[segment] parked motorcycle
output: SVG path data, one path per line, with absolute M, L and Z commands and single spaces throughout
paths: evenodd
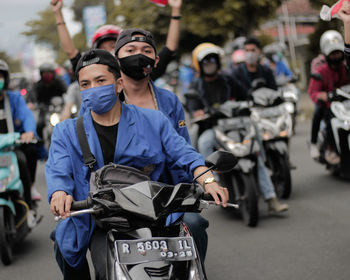
M 107 279 L 207 279 L 205 270 L 190 232 L 182 222 L 178 222 L 165 227 L 165 223 L 168 215 L 175 212 L 199 212 L 213 202 L 204 200 L 202 187 L 195 183 L 189 184 L 183 183 L 173 186 L 151 181 L 144 181 L 126 186 L 110 183 L 106 188 L 98 188 L 90 193 L 88 199 L 84 201 L 73 202 L 71 209 L 79 211 L 72 212 L 71 216 L 89 213 L 93 215 L 97 225 L 107 224 L 109 228 L 107 235 Z M 206 163 L 210 170 L 217 170 L 223 172 L 231 170 L 236 162 L 233 154 L 222 152 L 216 152 L 207 158 Z
M 292 135 L 293 124 L 291 116 L 287 109 L 289 103 L 284 101 L 283 97 L 280 92 L 262 87 L 252 92 L 252 96 L 254 104 L 252 111 L 252 120 L 256 122 L 262 137 L 263 144 L 266 155 L 266 165 L 271 171 L 271 179 L 274 184 L 276 193 L 279 198 L 287 198 L 290 196 L 292 189 L 292 183 L 289 158 L 289 147 L 288 149 L 289 140 Z
M 259 195 L 259 189 L 257 186 L 257 159 L 260 148 L 256 136 L 256 130 L 254 125 L 250 118 L 250 102 L 244 101 L 228 101 L 220 106 L 219 111 L 227 116 L 227 118 L 222 118 L 218 120 L 217 124 L 214 128 L 217 142 L 217 149 L 231 152 L 238 160 L 237 164 L 231 172 L 223 174 L 219 174 L 221 184 L 228 187 L 231 202 L 237 202 L 239 206 L 238 210 L 242 217 L 244 222 L 249 226 L 254 227 L 258 224 L 259 216 L 259 209 L 258 205 Z
M 323 127 L 318 134 L 317 146 L 320 152 L 320 157 L 318 160 L 320 163 L 325 164 L 327 169 L 331 171 L 333 174 L 338 175 L 347 179 L 350 179 L 350 84 L 337 89 L 333 92 L 328 93 L 328 99 L 331 103 L 330 109 L 331 119 L 330 123 L 332 128 L 331 128 L 336 144 L 336 151 L 340 157 L 340 163 L 332 165 L 332 164 L 325 160 L 325 152 L 328 146 L 326 134 L 326 125 L 324 121 L 322 122 L 321 127 Z
M 25 237 L 31 230 L 28 225 L 27 220 L 27 216 L 29 211 L 29 207 L 23 198 L 23 186 L 20 177 L 16 155 L 13 150 L 16 145 L 20 144 L 20 134 L 17 133 L 0 134 L 0 248 L 1 260 L 4 265 L 10 265 L 13 259 L 12 250 L 14 245 L 24 239 Z

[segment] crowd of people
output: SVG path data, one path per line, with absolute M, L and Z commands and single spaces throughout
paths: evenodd
M 23 143 L 16 151 L 21 177 L 24 187 L 24 198 L 30 209 L 33 201 L 42 199 L 35 186 L 35 177 L 37 161 L 40 154 L 38 144 L 32 144 L 30 140 L 43 138 L 44 113 L 52 97 L 66 95 L 64 108 L 60 117 L 61 122 L 54 128 L 45 169 L 49 203 L 52 214 L 63 218 L 51 234 L 57 262 L 65 279 L 90 279 L 90 272 L 85 253 L 90 250 L 95 271 L 96 279 L 106 279 L 106 256 L 102 254 L 106 249 L 106 231 L 97 227 L 90 215 L 70 218 L 71 202 L 86 199 L 89 192 L 89 178 L 91 173 L 111 162 L 134 167 L 148 173 L 152 180 L 174 185 L 181 182 L 190 182 L 206 169 L 204 159 L 215 151 L 215 137 L 212 126 L 203 127 L 198 132 L 198 141 L 192 145 L 189 131 L 186 125 L 184 107 L 175 93 L 155 85 L 154 81 L 165 73 L 167 66 L 174 57 L 179 43 L 182 0 L 169 0 L 171 11 L 169 30 L 165 46 L 158 53 L 153 35 L 148 31 L 138 28 L 123 29 L 114 25 L 106 25 L 97 29 L 93 38 L 91 49 L 84 52 L 77 50 L 70 36 L 62 13 L 63 1 L 51 0 L 51 7 L 56 19 L 57 30 L 61 45 L 69 60 L 65 66 L 68 80 L 64 83 L 56 74 L 54 65 L 47 63 L 40 66 L 40 80 L 35 84 L 26 104 L 22 96 L 8 89 L 10 71 L 5 61 L 0 61 L 0 133 L 19 132 Z M 212 42 L 201 43 L 193 50 L 191 63 L 186 59 L 179 76 L 183 82 L 180 93 L 195 91 L 201 99 L 185 99 L 185 107 L 191 118 L 201 117 L 209 110 L 229 100 L 250 100 L 255 81 L 264 80 L 264 87 L 277 90 L 276 78 L 281 75 L 292 79 L 293 74 L 281 52 L 263 54 L 261 42 L 256 37 L 248 36 L 232 54 L 232 61 L 223 64 L 223 49 Z M 323 61 L 312 68 L 308 92 L 315 105 L 312 127 L 310 151 L 312 159 L 320 156 L 316 144 L 321 121 L 326 120 L 328 144 L 325 156 L 328 163 L 335 164 L 340 160 L 335 148 L 334 139 L 329 123 L 330 119 L 328 93 L 349 82 L 348 67 L 350 63 L 350 9 L 345 4 L 338 15 L 344 23 L 345 41 L 339 32 L 332 30 L 325 32 L 319 40 Z M 198 213 L 175 213 L 168 217 L 168 225 L 181 219 L 188 227 L 192 233 L 202 261 L 204 262 L 208 243 L 207 229 L 209 222 Z M 259 189 L 270 213 L 283 213 L 290 207 L 278 199 L 262 152 L 258 157 L 257 165 Z M 228 199 L 228 190 L 221 186 L 214 174 L 208 172 L 196 180 L 210 194 L 218 205 L 226 206 Z M 82 118 L 90 148 L 95 158 L 92 168 L 86 165 L 80 149 L 76 126 L 77 118 L 72 119 L 71 110 L 74 105 Z M 33 109 L 40 109 L 38 123 L 34 119 Z M 35 220 L 29 215 L 28 224 L 35 225 Z

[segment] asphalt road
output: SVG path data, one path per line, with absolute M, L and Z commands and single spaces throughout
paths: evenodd
M 292 195 L 288 202 L 291 210 L 281 216 L 268 216 L 266 203 L 260 198 L 260 222 L 256 228 L 249 228 L 230 212 L 214 206 L 202 214 L 210 220 L 209 237 L 209 245 L 206 263 L 208 278 L 213 279 L 259 280 L 270 279 L 276 280 L 305 279 L 311 280 L 336 279 L 350 279 L 350 222 L 348 218 L 350 195 L 350 183 L 338 179 L 328 174 L 323 167 L 310 160 L 306 144 L 309 133 L 309 123 L 300 123 L 297 128 L 297 132 L 291 143 L 291 159 L 298 169 L 293 171 L 293 190 Z M 53 246 L 48 237 L 50 232 L 54 228 L 55 224 L 45 199 L 40 205 L 40 212 L 45 215 L 43 220 L 16 250 L 14 264 L 6 267 L 0 264 L 0 279 L 22 280 L 47 279 L 61 279 L 60 272 L 57 267 L 53 255 Z M 43 175 L 43 164 L 39 164 L 37 183 L 40 192 L 45 195 L 45 185 Z

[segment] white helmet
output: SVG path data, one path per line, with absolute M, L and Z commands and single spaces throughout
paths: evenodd
M 331 52 L 336 51 L 338 50 L 343 52 L 344 50 L 344 41 L 342 35 L 337 31 L 333 30 L 329 30 L 325 32 L 321 35 L 320 42 L 320 48 L 322 53 L 326 56 L 328 56 Z

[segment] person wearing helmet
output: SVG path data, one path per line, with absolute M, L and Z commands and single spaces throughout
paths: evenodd
M 0 122 L 0 133 L 2 134 L 12 132 L 19 132 L 21 135 L 21 140 L 23 144 L 17 149 L 15 151 L 17 157 L 20 173 L 20 177 L 24 187 L 24 197 L 26 202 L 31 209 L 32 205 L 32 199 L 37 193 L 36 189 L 32 188 L 34 183 L 37 163 L 37 150 L 35 145 L 29 143 L 36 138 L 36 125 L 33 113 L 27 106 L 23 98 L 19 92 L 15 92 L 8 90 L 9 82 L 9 68 L 7 64 L 4 60 L 0 60 Z M 34 216 L 32 211 L 30 211 L 28 219 L 29 225 L 33 227 Z
M 220 72 L 221 67 L 220 56 L 222 52 L 221 48 L 211 43 L 202 43 L 193 50 L 193 63 L 195 68 L 199 73 L 199 78 L 192 83 L 190 90 L 197 93 L 200 98 L 192 98 L 187 101 L 187 106 L 193 117 L 198 117 L 203 116 L 205 110 L 215 109 L 216 107 L 230 99 L 243 100 L 249 99 L 245 90 L 237 80 L 233 77 Z M 288 210 L 288 204 L 281 204 L 277 198 L 273 184 L 268 173 L 267 169 L 261 156 L 259 156 L 258 163 L 259 183 L 261 191 L 268 205 L 269 211 L 273 213 L 278 213 Z M 202 155 L 205 158 L 214 151 L 215 145 L 215 135 L 212 127 L 200 128 L 198 142 L 198 150 Z
M 333 91 L 337 88 L 349 83 L 350 81 L 344 61 L 344 42 L 340 32 L 333 30 L 328 30 L 321 35 L 320 42 L 320 47 L 322 54 L 326 57 L 326 62 L 315 69 L 316 76 L 312 75 L 309 83 L 308 92 L 312 101 L 315 103 L 315 109 L 312 122 L 311 140 L 310 149 L 310 154 L 312 158 L 318 158 L 320 155 L 316 145 L 318 133 L 321 121 L 324 117 L 328 124 L 330 120 L 329 111 L 329 105 L 327 93 Z M 327 141 L 329 145 L 325 153 L 325 159 L 332 164 L 337 164 L 340 160 L 340 156 L 336 153 L 334 136 L 331 130 L 331 126 L 327 125 Z
M 248 37 L 244 43 L 245 59 L 245 63 L 243 63 L 234 69 L 233 75 L 236 79 L 240 81 L 247 92 L 252 88 L 252 82 L 256 79 L 260 78 L 264 80 L 266 84 L 265 86 L 274 90 L 277 90 L 277 86 L 275 81 L 274 76 L 270 68 L 260 63 L 261 52 L 261 43 L 257 38 L 253 37 Z
M 40 138 L 43 136 L 42 131 L 46 124 L 45 115 L 47 109 L 50 104 L 52 98 L 56 96 L 63 96 L 67 89 L 64 83 L 55 73 L 55 65 L 52 63 L 46 63 L 41 64 L 39 68 L 40 74 L 40 80 L 34 83 L 33 87 L 28 99 L 31 104 L 30 107 L 35 107 L 35 105 L 39 105 L 40 110 L 39 115 L 37 127 L 37 131 Z
M 180 30 L 180 21 L 181 16 L 180 13 L 182 2 L 182 0 L 169 0 L 168 4 L 172 7 L 171 17 L 166 44 L 158 54 L 160 59 L 157 69 L 154 69 L 151 75 L 152 80 L 155 80 L 164 74 L 168 65 L 173 58 L 176 50 L 178 46 Z M 50 0 L 51 7 L 55 15 L 58 33 L 63 49 L 71 61 L 73 66 L 74 71 L 77 64 L 82 54 L 76 49 L 65 24 L 61 9 L 62 9 L 63 4 L 61 0 Z M 116 40 L 121 31 L 121 28 L 115 25 L 105 25 L 96 30 L 92 40 L 92 48 L 97 48 L 104 49 L 114 54 Z

